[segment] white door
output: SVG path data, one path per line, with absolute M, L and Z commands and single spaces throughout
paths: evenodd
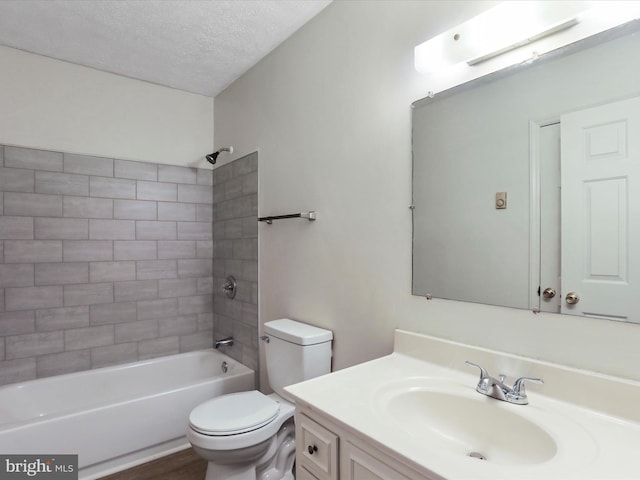
M 561 200 L 562 313 L 582 315 L 636 322 L 640 322 L 640 225 L 640 98 L 633 98 L 561 116 L 562 193 Z M 565 300 L 573 292 L 578 303 L 570 304 Z

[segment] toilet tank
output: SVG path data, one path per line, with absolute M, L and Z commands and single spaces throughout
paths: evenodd
M 331 331 L 288 319 L 280 319 L 264 323 L 264 332 L 268 338 L 265 348 L 267 371 L 269 383 L 274 392 L 286 399 L 293 400 L 283 391 L 284 387 L 331 372 L 332 340 L 333 336 Z

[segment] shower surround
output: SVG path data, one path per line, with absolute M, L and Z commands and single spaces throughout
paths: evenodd
M 213 170 L 213 261 L 214 295 L 214 329 L 216 338 L 234 337 L 234 347 L 226 349 L 225 353 L 257 372 L 258 368 L 258 264 L 258 153 L 254 152 Z M 237 282 L 237 293 L 234 299 L 227 298 L 220 288 L 228 275 L 233 275 Z
M 211 347 L 213 334 L 213 178 L 212 170 L 181 167 L 5 146 L 0 146 L 0 374 L 0 384 L 4 384 Z

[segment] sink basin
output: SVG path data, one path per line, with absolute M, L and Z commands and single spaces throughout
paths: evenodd
M 554 426 L 565 429 L 567 422 L 559 416 L 555 418 L 531 405 L 515 405 L 493 399 L 476 392 L 474 387 L 444 381 L 440 379 L 416 378 L 384 385 L 374 396 L 374 407 L 379 416 L 386 416 L 396 429 L 421 445 L 459 456 L 465 456 L 498 465 L 534 465 L 550 461 L 558 455 L 558 447 L 554 433 Z M 581 428 L 577 425 L 571 427 Z

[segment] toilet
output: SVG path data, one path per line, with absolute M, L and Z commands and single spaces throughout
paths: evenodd
M 264 323 L 264 336 L 267 371 L 270 386 L 275 393 L 266 395 L 256 390 L 223 395 L 207 401 L 194 408 L 189 417 L 187 437 L 195 451 L 208 462 L 205 480 L 294 480 L 295 441 L 293 420 L 294 408 L 293 400 L 284 391 L 284 387 L 328 373 L 331 369 L 332 341 L 333 336 L 331 331 L 288 319 L 280 319 Z

